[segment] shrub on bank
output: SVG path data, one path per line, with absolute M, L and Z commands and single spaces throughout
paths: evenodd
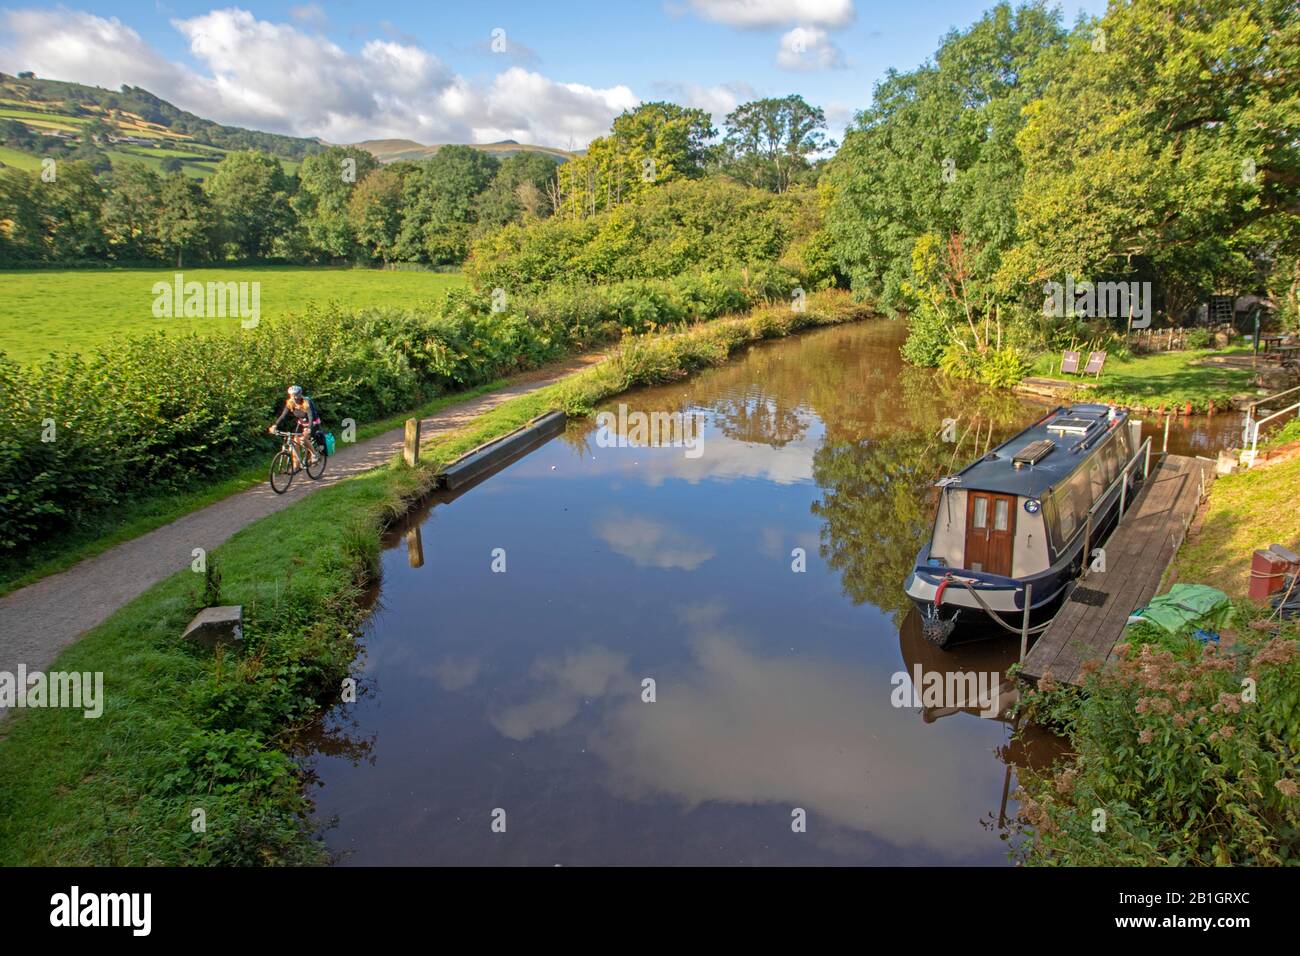
M 1300 768 L 1293 744 L 1300 738 L 1300 647 L 1293 634 L 1258 638 L 1252 628 L 1237 646 L 1221 649 L 1212 643 L 1190 655 L 1151 645 L 1122 647 L 1122 660 L 1089 676 L 1082 689 L 1062 688 L 1045 677 L 1024 703 L 1029 717 L 1054 724 L 1065 731 L 1077 756 L 1047 774 L 1024 779 L 1020 827 L 1025 838 L 1018 849 L 1026 862 L 1042 864 L 1171 866 L 1188 865 L 1294 865 L 1300 862 Z
M 286 384 L 300 383 L 316 401 L 330 428 L 349 418 L 361 424 L 410 409 L 431 398 L 551 361 L 570 351 L 685 322 L 716 318 L 772 297 L 787 297 L 796 280 L 774 267 L 765 271 L 697 274 L 670 280 L 637 280 L 609 285 L 552 288 L 529 296 L 506 297 L 503 310 L 494 312 L 491 296 L 462 289 L 452 293 L 437 307 L 343 312 L 329 309 L 227 335 L 154 335 L 128 338 L 84 356 L 74 355 L 27 368 L 0 356 L 0 412 L 7 424 L 0 440 L 0 556 L 18 556 L 88 515 L 106 512 L 142 495 L 186 488 L 228 474 L 274 444 L 264 429 L 277 416 Z

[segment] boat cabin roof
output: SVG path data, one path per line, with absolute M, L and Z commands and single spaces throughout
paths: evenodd
M 1112 406 L 1097 404 L 1077 404 L 1056 408 L 1028 428 L 997 447 L 953 476 L 940 480 L 939 485 L 1031 497 L 1038 496 L 1065 480 L 1090 457 L 1089 452 L 1096 449 L 1103 438 L 1127 421 L 1127 412 L 1115 408 L 1111 419 Z

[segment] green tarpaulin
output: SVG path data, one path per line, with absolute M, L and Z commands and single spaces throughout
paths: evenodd
M 1209 586 L 1192 584 L 1175 584 L 1168 593 L 1155 597 L 1146 607 L 1136 611 L 1134 617 L 1152 622 L 1171 634 L 1185 633 L 1197 627 L 1208 627 L 1218 630 L 1227 624 L 1232 612 L 1232 605 L 1229 598 L 1223 591 Z

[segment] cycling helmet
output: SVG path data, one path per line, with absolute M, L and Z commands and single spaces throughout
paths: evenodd
M 300 398 L 303 394 L 303 390 L 301 386 L 293 385 L 287 389 L 289 395 L 295 398 Z

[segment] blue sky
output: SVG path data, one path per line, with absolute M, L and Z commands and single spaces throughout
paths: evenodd
M 888 68 L 910 69 L 931 56 L 944 32 L 976 21 L 992 0 L 920 0 L 910 3 L 839 0 L 651 0 L 536 2 L 282 2 L 229 5 L 191 0 L 140 0 L 35 4 L 0 0 L 0 69 L 111 86 L 132 82 L 199 114 L 223 121 L 336 141 L 397 137 L 425 142 L 524 139 L 559 146 L 583 146 L 623 108 L 640 100 L 664 98 L 708 108 L 719 122 L 729 108 L 752 97 L 796 92 L 825 109 L 837 136 L 854 111 L 869 103 L 872 88 Z M 1074 0 L 1060 5 L 1066 21 L 1104 12 L 1105 0 Z

